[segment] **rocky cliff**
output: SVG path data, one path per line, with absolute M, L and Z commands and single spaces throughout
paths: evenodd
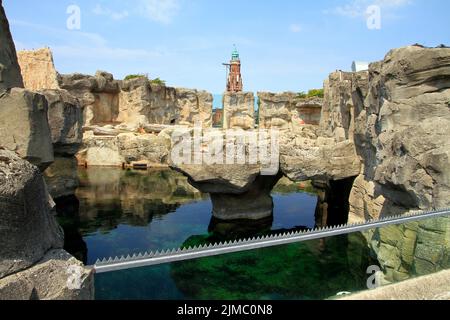
M 239 92 L 235 93 L 225 93 L 223 96 L 224 119 L 223 124 L 223 129 L 238 129 L 238 128 L 246 130 L 253 129 L 255 128 L 255 110 L 254 105 L 255 101 L 254 94 L 250 92 Z
M 6 17 L 0 0 L 0 70 L 1 74 L 0 85 L 0 238 L 2 242 L 0 249 L 0 300 L 7 299 L 93 299 L 93 272 L 83 267 L 81 263 L 62 250 L 63 242 L 63 234 L 55 219 L 54 201 L 49 194 L 41 172 L 53 162 L 54 156 L 52 138 L 48 118 L 48 102 L 46 96 L 23 89 L 22 77 L 17 62 L 14 44 L 11 37 Z M 61 141 L 61 132 L 66 132 L 63 124 L 65 119 L 54 125 L 53 142 Z M 69 270 L 76 270 L 77 279 L 70 279 Z
M 348 73 L 334 72 L 325 83 L 325 100 L 320 129 L 322 134 L 339 140 L 346 139 L 353 140 L 362 165 L 361 173 L 354 182 L 349 201 L 350 207 L 349 222 L 362 221 L 397 214 L 402 214 L 411 210 L 426 210 L 450 207 L 449 187 L 450 161 L 449 153 L 450 85 L 450 48 L 426 48 L 418 46 L 411 46 L 390 51 L 382 61 L 371 64 L 368 72 Z M 389 281 L 403 280 L 413 275 L 422 275 L 448 268 L 450 230 L 447 217 L 403 226 L 393 226 L 366 233 L 370 245 L 383 268 L 385 278 Z
M 16 51 L 10 31 L 8 21 L 4 9 L 0 0 L 0 94 L 4 91 L 8 89 L 16 87 L 20 88 L 24 88 L 23 80 L 21 76 L 20 69 L 17 59 Z
M 0 299 L 88 299 L 93 297 L 93 290 L 92 271 L 84 268 L 81 263 L 63 251 L 63 234 L 55 219 L 54 202 L 49 194 L 42 175 L 38 168 L 26 161 L 21 159 L 13 152 L 0 148 L 0 237 L 2 241 L 0 248 Z M 79 270 L 80 282 L 77 288 L 72 289 L 67 286 L 68 280 L 68 269 L 75 266 Z
M 271 129 L 288 130 L 295 126 L 310 125 L 318 125 L 320 120 L 322 106 L 323 102 L 321 98 L 299 98 L 298 95 L 292 92 L 278 93 L 278 94 L 266 92 L 258 92 L 259 104 L 259 127 L 265 129 Z
M 450 48 L 425 48 L 417 46 L 411 46 L 390 51 L 383 61 L 371 64 L 367 81 L 354 75 L 353 90 L 355 106 L 355 139 L 358 153 L 363 160 L 364 170 L 358 178 L 352 193 L 350 216 L 352 220 L 389 215 L 414 209 L 432 209 L 450 206 L 450 142 L 448 129 L 450 125 Z
M 199 125 L 206 128 L 212 127 L 212 107 L 213 97 L 208 92 L 181 88 L 174 88 L 151 83 L 147 77 L 141 76 L 127 80 L 115 80 L 112 74 L 100 70 L 94 76 L 79 74 L 59 75 L 54 66 L 52 54 L 48 48 L 31 51 L 22 51 L 18 53 L 21 70 L 27 90 L 43 91 L 63 89 L 79 101 L 79 105 L 83 112 L 83 126 L 114 124 L 123 124 L 133 131 L 140 127 L 150 124 L 158 124 L 169 125 L 173 124 L 190 126 Z
M 20 51 L 17 53 L 18 61 L 20 66 L 25 88 L 32 91 L 37 91 L 43 89 L 59 89 L 58 80 L 58 75 L 54 65 L 52 53 L 49 48 L 41 48 L 43 49 L 28 51 Z

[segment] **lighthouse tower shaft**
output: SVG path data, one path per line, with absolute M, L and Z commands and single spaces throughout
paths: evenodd
M 242 92 L 243 90 L 243 82 L 241 72 L 241 62 L 240 60 L 238 51 L 235 49 L 232 54 L 232 58 L 229 65 L 229 71 L 227 81 L 227 92 Z

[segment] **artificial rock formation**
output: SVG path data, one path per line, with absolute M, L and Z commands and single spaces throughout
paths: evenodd
M 195 130 L 179 129 L 171 133 L 172 141 L 172 150 L 170 160 L 170 166 L 188 176 L 191 184 L 202 192 L 211 194 L 213 206 L 213 216 L 222 220 L 230 220 L 243 219 L 256 220 L 271 217 L 273 212 L 273 203 L 270 194 L 271 190 L 281 177 L 279 173 L 279 161 L 277 153 L 273 158 L 269 147 L 272 142 L 269 135 L 264 136 L 265 142 L 259 145 L 265 145 L 268 157 L 274 162 L 263 163 L 257 156 L 253 159 L 255 164 L 250 164 L 250 147 L 245 142 L 246 138 L 251 131 L 240 130 L 231 135 L 229 130 L 213 129 L 206 132 L 195 141 Z M 191 144 L 185 137 L 194 138 L 194 145 L 198 142 L 199 150 L 191 150 Z M 243 154 L 242 163 L 238 160 L 239 154 Z M 179 147 L 188 146 L 187 151 Z
M 0 300 L 9 299 L 89 299 L 93 298 L 93 272 L 85 268 L 76 260 L 62 250 L 63 244 L 63 234 L 55 219 L 54 203 L 48 192 L 42 175 L 38 168 L 26 161 L 21 159 L 13 152 L 0 149 L 0 237 L 2 241 L 0 248 Z M 67 285 L 69 273 L 68 268 L 72 266 L 77 267 L 80 272 L 79 286 L 71 288 Z
M 414 209 L 427 210 L 449 206 L 450 192 L 450 135 L 447 130 L 450 126 L 450 48 L 425 48 L 418 46 L 411 46 L 390 51 L 383 61 L 371 64 L 367 81 L 355 73 L 352 83 L 355 109 L 355 141 L 358 153 L 364 162 L 364 170 L 357 180 L 350 200 L 351 204 L 350 220 L 358 220 L 402 213 Z
M 47 118 L 48 108 L 47 100 L 42 95 L 19 88 L 14 88 L 0 96 L 0 145 L 10 150 L 15 151 L 23 158 L 38 166 L 41 170 L 45 170 L 54 160 L 53 149 L 49 126 Z
M 170 152 L 170 139 L 162 135 L 131 133 L 122 133 L 114 131 L 107 132 L 106 135 L 95 135 L 93 131 L 87 131 L 84 136 L 83 146 L 76 155 L 79 165 L 96 166 L 114 166 L 119 167 L 137 164 L 145 165 L 149 167 L 159 167 L 168 163 L 168 156 Z
M 21 76 L 20 69 L 17 59 L 16 51 L 12 37 L 10 32 L 9 25 L 5 12 L 2 5 L 2 1 L 0 1 L 0 95 L 6 90 L 16 87 L 20 88 L 24 88 L 23 80 Z
M 0 177 L 1 211 L 0 228 L 2 243 L 0 250 L 0 278 L 29 267 L 41 259 L 47 251 L 53 248 L 61 248 L 63 244 L 63 235 L 54 217 L 53 207 L 54 203 L 47 191 L 42 175 L 37 168 L 28 162 L 19 158 L 14 152 L 0 149 Z
M 49 48 L 42 48 L 42 49 L 27 51 L 20 51 L 17 53 L 18 61 L 20 66 L 25 88 L 31 91 L 38 91 L 42 89 L 59 89 L 58 79 L 58 75 L 54 65 L 52 53 Z
M 320 120 L 322 104 L 322 98 L 299 98 L 298 95 L 292 92 L 276 93 L 262 92 L 258 92 L 259 104 L 259 127 L 265 129 L 273 129 L 286 130 L 290 129 L 294 126 L 311 125 L 318 125 Z
M 190 126 L 197 125 L 207 128 L 212 126 L 212 104 L 213 100 L 212 95 L 207 92 L 181 88 L 172 88 L 161 85 L 151 84 L 146 77 L 139 77 L 131 80 L 125 80 L 121 82 L 121 91 L 119 97 L 119 109 L 116 121 L 136 126 L 144 126 L 148 124 L 179 125 L 185 125 Z
M 114 80 L 112 75 L 106 72 L 98 71 L 95 76 L 89 76 L 80 74 L 62 75 L 59 78 L 59 87 L 66 90 L 80 101 L 83 112 L 84 125 L 96 124 L 106 124 L 115 122 L 119 112 L 118 95 L 120 91 L 118 82 Z
M 356 151 L 354 143 L 348 140 L 340 142 L 333 138 L 327 138 L 314 135 L 312 129 L 307 136 L 301 135 L 294 132 L 288 132 L 282 135 L 280 146 L 280 166 L 284 174 L 294 181 L 319 180 L 329 181 L 330 180 L 340 180 L 356 176 L 360 173 L 361 167 L 361 163 Z
M 94 296 L 94 287 L 93 270 L 84 267 L 82 263 L 63 250 L 51 250 L 35 265 L 28 269 L 16 274 L 0 279 L 0 300 L 91 300 Z M 75 272 L 74 274 L 80 278 L 69 279 L 71 272 Z M 73 287 L 70 286 L 71 281 L 73 281 Z
M 246 130 L 255 129 L 255 110 L 254 106 L 255 100 L 254 94 L 250 92 L 236 92 L 234 93 L 225 93 L 223 96 L 223 106 L 224 112 L 223 119 L 223 128 L 226 129 L 238 129 L 238 128 Z
M 45 96 L 48 102 L 48 121 L 51 133 L 54 151 L 56 155 L 68 156 L 72 156 L 76 154 L 82 143 L 83 134 L 82 129 L 82 109 L 80 105 L 79 100 L 72 96 L 65 90 L 57 89 L 59 90 L 43 90 L 39 92 Z

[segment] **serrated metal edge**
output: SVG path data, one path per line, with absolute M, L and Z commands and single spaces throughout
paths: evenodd
M 196 246 L 170 249 L 147 253 L 148 252 L 112 258 L 108 258 L 98 259 L 93 267 L 98 273 L 116 271 L 126 269 L 153 265 L 217 255 L 222 254 L 249 250 L 304 241 L 321 238 L 373 229 L 393 224 L 400 224 L 412 221 L 432 218 L 441 216 L 450 215 L 450 208 L 433 211 L 412 211 L 405 214 L 386 217 L 378 220 L 372 219 L 367 221 L 330 227 L 317 228 L 303 231 L 289 232 L 273 235 L 260 236 L 249 238 Z M 223 250 L 225 252 L 215 252 L 219 250 Z

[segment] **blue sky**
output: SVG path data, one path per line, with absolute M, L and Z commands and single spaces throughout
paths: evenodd
M 290 0 L 121 0 L 80 0 L 76 1 L 54 0 L 3 0 L 17 49 L 30 49 L 48 46 L 53 50 L 56 67 L 60 73 L 78 72 L 92 74 L 97 70 L 107 70 L 120 79 L 131 73 L 147 73 L 152 77 L 159 77 L 167 81 L 168 85 L 192 88 L 204 89 L 217 94 L 223 92 L 225 85 L 225 68 L 220 64 L 229 60 L 234 43 L 239 48 L 243 67 L 244 86 L 246 91 L 301 91 L 321 87 L 328 74 L 336 69 L 349 70 L 353 60 L 374 61 L 382 59 L 389 49 L 416 43 L 432 46 L 443 44 L 450 45 L 450 0 L 346 0 L 312 1 Z M 374 4 L 381 8 L 381 30 L 371 30 L 367 28 L 365 9 Z M 66 12 L 68 5 L 78 5 L 81 11 L 81 30 L 68 30 L 66 22 L 69 16 Z

